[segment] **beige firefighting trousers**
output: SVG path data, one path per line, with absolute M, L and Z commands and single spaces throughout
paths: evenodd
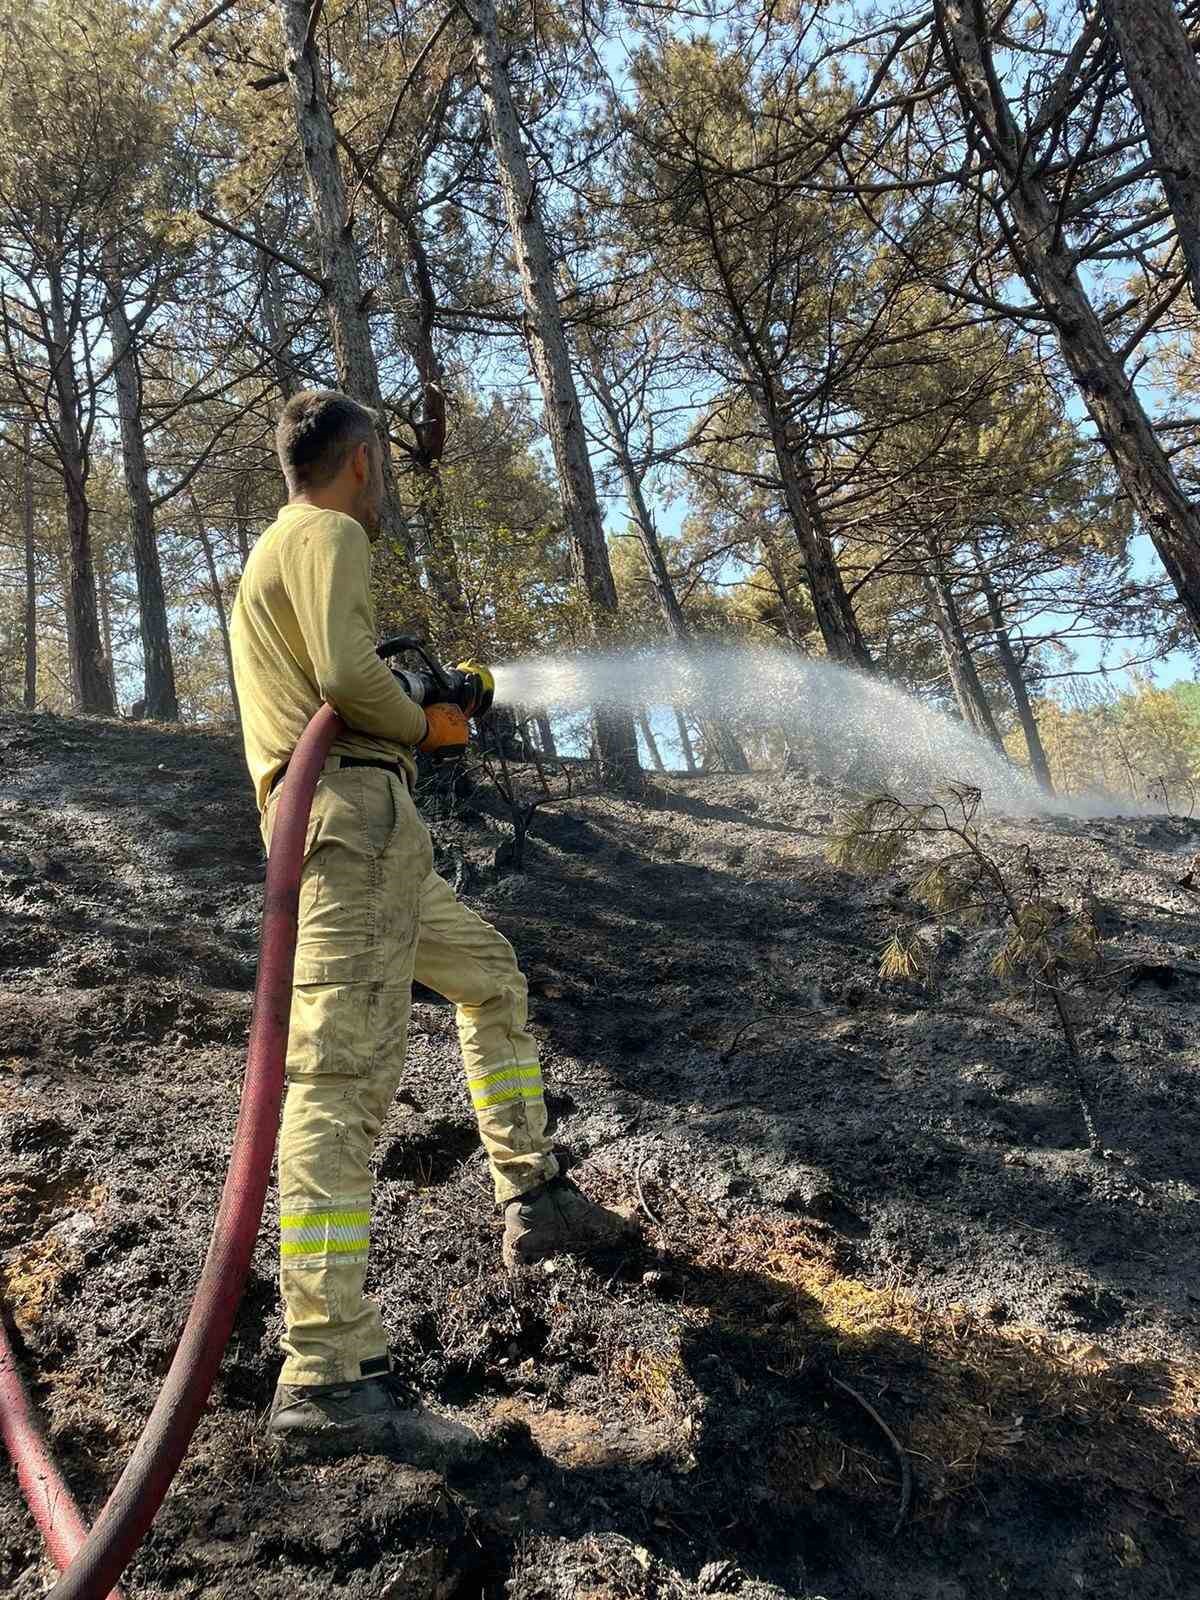
M 331 756 L 318 783 L 306 843 L 287 1065 L 288 1082 L 280 1137 L 281 1289 L 285 1307 L 284 1384 L 343 1382 L 380 1369 L 389 1346 L 378 1309 L 363 1293 L 369 1246 L 372 1146 L 403 1074 L 413 977 L 454 1002 L 467 1082 L 500 1203 L 555 1174 L 536 1046 L 527 1029 L 527 987 L 510 944 L 494 928 L 458 902 L 447 882 L 433 872 L 432 841 L 404 782 L 379 768 L 343 768 Z M 276 796 L 270 798 L 262 821 L 268 845 Z

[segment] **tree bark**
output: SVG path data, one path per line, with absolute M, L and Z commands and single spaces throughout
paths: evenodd
M 734 343 L 749 392 L 767 428 L 780 477 L 785 502 L 806 566 L 814 612 L 830 659 L 870 672 L 874 667 L 838 567 L 805 452 L 790 435 L 788 418 L 779 393 L 778 363 L 769 331 L 752 323 L 745 307 L 743 291 L 723 249 L 721 232 L 702 170 L 696 169 L 708 215 L 707 239 L 724 295 Z
M 439 462 L 417 461 L 416 466 L 417 500 L 424 536 L 423 563 L 430 591 L 436 599 L 442 612 L 436 631 L 440 642 L 447 649 L 459 642 L 452 637 L 466 610 L 456 552 L 445 513 L 445 493 Z
M 772 384 L 765 388 L 758 384 L 760 410 L 769 432 L 789 514 L 805 561 L 814 612 L 827 653 L 832 660 L 870 672 L 874 665 L 864 640 L 838 567 L 811 472 L 802 452 L 796 449 L 775 403 Z
M 250 555 L 252 544 L 249 527 L 249 517 L 246 502 L 246 486 L 244 478 L 239 478 L 234 491 L 234 506 L 235 528 L 240 567 L 244 570 Z
M 547 709 L 539 707 L 534 711 L 534 720 L 537 728 L 540 750 L 543 755 L 552 758 L 557 756 L 556 742 Z
M 678 599 L 651 514 L 644 495 L 641 477 L 633 461 L 618 409 L 599 357 L 593 352 L 590 364 L 594 391 L 608 424 L 611 448 L 618 467 L 626 494 L 630 514 L 665 625 L 672 638 L 685 645 L 691 643 L 691 631 Z
M 544 399 L 544 420 L 551 443 L 577 576 L 588 598 L 594 630 L 602 636 L 616 630 L 617 598 L 565 332 L 554 288 L 553 265 L 511 91 L 493 0 L 474 0 L 475 62 L 520 277 L 526 314 L 526 332 L 533 368 Z M 603 780 L 618 786 L 635 776 L 640 767 L 634 721 L 627 709 L 600 705 L 595 712 L 596 743 Z
M 104 656 L 110 675 L 114 673 L 114 657 L 112 636 L 110 578 L 102 549 L 96 555 L 96 574 L 100 627 Z
M 679 741 L 682 749 L 687 773 L 694 774 L 698 771 L 693 747 L 685 716 L 678 707 L 673 707 Z
M 78 685 L 74 667 L 76 656 L 74 621 L 70 600 L 71 586 L 71 576 L 70 555 L 69 551 L 58 557 L 60 583 L 64 599 L 64 627 L 68 667 L 70 676 L 72 697 L 78 704 Z
M 1145 129 L 1147 141 L 1172 212 L 1187 267 L 1192 300 L 1200 307 L 1200 66 L 1173 0 L 1101 0 L 1100 9 L 1120 53 L 1128 86 Z
M 276 260 L 264 250 L 259 250 L 262 279 L 261 304 L 263 328 L 271 354 L 271 365 L 276 384 L 285 402 L 303 387 L 302 379 L 293 363 L 289 343 L 284 333 L 284 321 Z M 255 238 L 261 237 L 261 226 L 256 219 Z
M 1000 85 L 991 55 L 983 0 L 937 0 L 937 12 L 949 61 L 967 117 L 976 126 L 997 164 L 1017 246 L 1016 263 L 1030 290 L 1052 316 L 1060 347 L 1099 434 L 1178 594 L 1194 631 L 1200 636 L 1200 513 L 1185 493 L 1087 293 L 1059 225 L 1058 209 L 1047 191 Z
M 112 273 L 106 286 L 111 302 L 108 320 L 114 349 L 114 374 L 126 488 L 130 503 L 130 519 L 139 611 L 139 624 L 144 666 L 144 701 L 146 717 L 159 721 L 178 721 L 179 711 L 165 597 L 156 536 L 144 438 L 141 422 L 141 380 L 136 341 L 126 316 L 121 279 Z
M 240 705 L 237 692 L 231 643 L 219 573 L 204 518 L 194 494 L 190 496 L 197 534 L 204 558 L 208 575 L 211 603 L 216 615 L 221 636 L 229 691 L 236 721 L 241 724 Z
M 90 509 L 86 493 L 87 461 L 81 424 L 81 405 L 71 345 L 61 273 L 53 263 L 46 273 L 53 344 L 50 351 L 53 385 L 59 418 L 56 442 L 63 471 L 69 555 L 69 626 L 72 685 L 77 707 L 82 712 L 113 716 L 116 710 L 113 683 L 105 660 L 99 627 L 96 580 L 90 529 Z
M 770 575 L 780 599 L 780 609 L 786 634 L 789 641 L 798 652 L 805 653 L 805 627 L 803 618 L 798 608 L 773 536 L 764 532 L 759 536 L 762 552 L 762 564 Z
M 639 708 L 637 719 L 639 729 L 645 742 L 655 769 L 659 774 L 665 774 L 666 769 L 647 714 L 647 710 L 644 706 Z
M 325 298 L 339 383 L 347 394 L 375 412 L 383 459 L 384 491 L 380 531 L 395 555 L 411 570 L 414 553 L 407 526 L 400 511 L 377 361 L 373 350 L 367 306 L 352 236 L 353 220 L 349 214 L 335 131 L 314 43 L 309 37 L 310 0 L 280 0 L 286 53 L 285 64 L 319 249 Z
M 1054 796 L 1055 790 L 1039 729 L 1028 694 L 1023 671 L 1014 651 L 999 597 L 982 560 L 976 551 L 979 575 L 1000 660 L 1012 694 L 1029 755 L 1032 772 L 1040 788 L 1048 795 Z
M 702 727 L 707 743 L 717 752 L 722 768 L 732 773 L 747 774 L 751 771 L 750 762 L 740 741 L 726 719 L 709 717 L 702 720 Z
M 418 482 L 418 505 L 425 534 L 424 566 L 429 587 L 444 611 L 440 629 L 453 631 L 465 611 L 457 554 L 446 518 L 441 464 L 446 445 L 448 381 L 433 338 L 437 308 L 433 281 L 423 240 L 411 214 L 404 219 L 404 237 L 416 287 L 417 316 L 401 320 L 400 334 L 416 367 L 422 390 L 422 420 L 413 424 L 416 442 L 413 460 Z
M 686 651 L 693 649 L 694 637 L 678 598 L 643 488 L 643 473 L 639 472 L 630 452 L 628 437 L 598 352 L 593 348 L 590 352 L 591 375 L 595 393 L 607 420 L 612 450 L 625 488 L 630 513 L 667 631 Z M 729 724 L 722 718 L 706 717 L 704 724 L 709 741 L 718 751 L 723 765 L 732 773 L 749 773 L 750 765 L 742 747 Z
M 990 742 L 1000 754 L 1006 753 L 978 675 L 951 586 L 937 562 L 933 575 L 924 579 L 926 592 L 940 637 L 954 693 L 964 722 L 976 733 Z
M 27 417 L 23 424 L 22 449 L 22 479 L 25 582 L 24 599 L 24 690 L 23 703 L 26 710 L 32 711 L 36 708 L 37 690 L 37 630 L 34 497 L 33 493 L 32 432 L 31 423 Z

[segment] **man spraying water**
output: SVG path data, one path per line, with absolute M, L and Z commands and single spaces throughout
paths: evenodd
M 231 635 L 246 754 L 269 847 L 277 788 L 297 739 L 324 701 L 334 706 L 349 730 L 334 744 L 316 789 L 306 842 L 279 1161 L 284 1362 L 271 1413 L 271 1433 L 290 1442 L 314 1441 L 345 1451 L 394 1447 L 414 1462 L 436 1464 L 475 1442 L 467 1429 L 405 1403 L 391 1376 L 386 1335 L 378 1309 L 363 1293 L 370 1238 L 372 1146 L 403 1075 L 413 978 L 454 1002 L 468 1086 L 504 1220 L 503 1260 L 512 1269 L 555 1252 L 617 1241 L 630 1230 L 626 1219 L 591 1202 L 560 1172 L 550 1142 L 537 1046 L 527 1029 L 527 986 L 508 941 L 460 902 L 434 869 L 431 838 L 413 803 L 414 748 L 433 753 L 465 743 L 465 708 L 449 699 L 418 705 L 377 655 L 369 585 L 370 539 L 377 535 L 383 490 L 381 446 L 372 413 L 338 392 L 309 390 L 290 399 L 279 421 L 276 447 L 290 498 L 249 556 L 234 608 Z

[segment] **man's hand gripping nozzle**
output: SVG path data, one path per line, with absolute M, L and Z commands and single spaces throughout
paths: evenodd
M 451 669 L 444 668 L 433 658 L 421 642 L 411 636 L 393 636 L 381 642 L 377 649 L 381 658 L 388 661 L 397 656 L 409 653 L 417 654 L 424 666 L 416 669 L 394 666 L 389 668 L 409 697 L 426 710 L 427 732 L 417 748 L 438 760 L 461 756 L 467 748 L 470 737 L 469 718 L 479 723 L 492 708 L 495 688 L 494 676 L 488 667 L 475 661 L 466 661 Z

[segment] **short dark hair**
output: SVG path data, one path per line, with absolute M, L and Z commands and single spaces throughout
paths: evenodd
M 304 390 L 289 398 L 278 420 L 276 431 L 276 448 L 282 471 L 290 491 L 319 487 L 336 477 L 351 450 L 375 434 L 375 414 L 343 393 L 332 390 Z

